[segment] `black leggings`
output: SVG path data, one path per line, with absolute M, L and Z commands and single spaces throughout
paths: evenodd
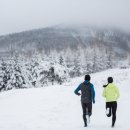
M 87 115 L 91 116 L 92 114 L 92 103 L 83 103 L 81 102 L 83 113 L 83 119 L 86 124 L 87 118 L 86 120 L 86 115 Z
M 92 103 L 80 103 L 82 104 L 83 114 L 83 115 L 87 115 L 91 116 L 92 112 Z
M 114 126 L 116 119 L 116 114 L 117 106 L 117 102 L 115 101 L 111 102 L 106 102 L 106 109 L 109 108 L 109 113 L 107 115 L 109 118 L 112 114 L 112 126 Z

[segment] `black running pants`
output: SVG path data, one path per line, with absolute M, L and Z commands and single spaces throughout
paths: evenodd
M 83 103 L 81 102 L 83 113 L 83 119 L 85 124 L 87 120 L 86 118 L 86 114 L 87 115 L 91 116 L 92 114 L 92 103 L 91 102 L 89 103 Z
M 114 126 L 116 120 L 116 116 L 117 106 L 117 102 L 115 101 L 111 102 L 106 102 L 106 109 L 109 108 L 109 114 L 106 115 L 109 117 L 112 115 L 112 126 Z

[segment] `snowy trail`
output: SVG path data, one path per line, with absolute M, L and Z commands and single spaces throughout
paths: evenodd
M 91 75 L 93 84 L 94 84 L 96 92 L 96 104 L 93 105 L 93 114 L 91 118 L 91 124 L 86 128 L 83 127 L 82 114 L 82 109 L 80 103 L 80 97 L 75 95 L 73 91 L 79 84 L 83 81 L 84 77 L 75 78 L 69 83 L 67 83 L 61 86 L 52 86 L 41 88 L 34 88 L 18 90 L 13 90 L 5 92 L 0 93 L 0 130 L 71 130 L 73 129 L 78 130 L 82 130 L 86 129 L 91 130 L 111 130 L 111 119 L 105 116 L 105 102 L 102 96 L 102 89 L 103 91 L 102 85 L 106 83 L 107 76 L 113 76 L 116 84 L 119 88 L 121 95 L 118 103 L 117 120 L 116 125 L 114 129 L 117 130 L 130 130 L 129 122 L 130 116 L 130 84 L 129 86 L 130 78 L 130 69 L 112 69 L 114 70 L 103 71 L 105 72 L 96 73 Z

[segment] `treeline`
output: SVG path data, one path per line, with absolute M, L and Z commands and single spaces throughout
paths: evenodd
M 11 90 L 9 89 L 18 88 L 40 87 L 51 85 L 49 84 L 61 84 L 66 81 L 73 77 L 80 76 L 85 74 L 92 73 L 96 72 L 115 67 L 118 63 L 119 61 L 119 57 L 117 57 L 110 47 L 106 47 L 102 45 L 98 46 L 95 45 L 84 48 L 83 48 L 79 46 L 76 50 L 72 50 L 69 48 L 63 51 L 59 52 L 55 50 L 51 51 L 48 55 L 44 52 L 40 53 L 36 51 L 33 52 L 33 55 L 29 56 L 18 53 L 15 53 L 13 56 L 1 58 L 0 63 L 0 91 Z

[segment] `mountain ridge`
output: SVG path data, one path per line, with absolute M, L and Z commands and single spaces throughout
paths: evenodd
M 100 44 L 113 49 L 117 54 L 120 53 L 127 55 L 128 52 L 129 54 L 130 46 L 130 34 L 116 29 L 107 29 L 98 27 L 80 26 L 75 26 L 56 25 L 58 26 L 46 27 L 48 28 L 35 29 L 18 33 L 11 34 L 3 36 L 0 36 L 0 44 L 1 48 L 0 51 L 5 49 L 5 53 L 6 52 L 14 50 L 13 51 L 25 52 L 29 50 L 35 50 L 33 49 L 40 51 L 44 50 L 48 52 L 49 51 L 54 49 L 58 51 L 61 50 L 61 51 L 67 48 L 71 48 L 73 50 L 77 49 L 78 46 L 84 47 L 91 46 L 95 45 L 100 46 Z

